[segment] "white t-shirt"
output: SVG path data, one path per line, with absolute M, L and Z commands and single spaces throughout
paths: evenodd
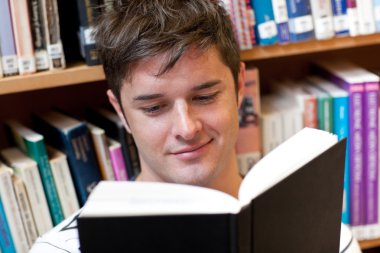
M 79 210 L 68 218 L 63 221 L 51 230 L 42 236 L 38 238 L 29 252 L 30 253 L 80 253 L 80 247 L 78 230 L 77 225 L 77 218 L 81 210 Z

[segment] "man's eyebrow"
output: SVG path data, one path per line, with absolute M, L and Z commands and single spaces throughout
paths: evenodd
M 159 94 L 155 94 L 141 95 L 137 96 L 132 99 L 135 101 L 143 101 L 155 99 L 163 97 L 163 94 L 161 94 L 157 93 Z
M 197 91 L 210 88 L 215 86 L 220 83 L 222 82 L 219 80 L 211 80 L 213 81 L 209 81 L 196 86 L 193 88 L 192 89 L 193 91 Z

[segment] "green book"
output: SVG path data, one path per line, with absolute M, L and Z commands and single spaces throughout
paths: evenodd
M 31 158 L 36 161 L 38 167 L 44 190 L 47 199 L 51 217 L 54 225 L 56 225 L 61 222 L 64 218 L 64 216 L 59 199 L 56 187 L 49 162 L 45 144 L 43 136 L 24 126 L 18 122 L 13 120 L 11 120 L 6 122 L 6 124 L 16 145 L 21 149 Z

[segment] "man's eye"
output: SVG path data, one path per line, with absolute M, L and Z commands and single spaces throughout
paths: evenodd
M 144 113 L 151 115 L 157 114 L 163 107 L 162 105 L 156 105 L 152 106 L 141 108 Z
M 193 101 L 194 99 L 197 102 L 204 103 L 206 104 L 214 101 L 219 93 L 220 92 L 217 92 L 212 94 L 206 95 L 202 95 L 194 97 Z

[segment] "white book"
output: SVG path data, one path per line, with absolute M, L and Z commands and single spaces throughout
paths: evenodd
M 47 145 L 47 150 L 50 164 L 55 184 L 57 189 L 58 195 L 61 205 L 62 210 L 65 218 L 67 218 L 79 209 L 79 204 L 77 196 L 75 190 L 73 181 L 68 163 L 67 158 L 65 154 Z
M 11 234 L 17 253 L 25 253 L 29 251 L 29 246 L 26 235 L 21 216 L 14 189 L 13 187 L 12 178 L 11 178 L 13 173 L 11 168 L 10 168 L 4 164 L 0 163 L 0 198 L 3 204 L 4 209 L 5 213 L 7 219 Z
M 358 9 L 356 5 L 356 0 L 350 0 L 350 5 L 347 4 L 347 13 L 349 32 L 350 36 L 356 36 L 360 34 L 359 29 L 359 24 Z
M 101 174 L 102 174 L 102 179 L 105 180 L 115 180 L 115 178 L 109 152 L 108 146 L 107 139 L 104 129 L 98 127 L 88 122 L 86 123 L 89 129 L 94 146 Z
M 1 156 L 8 165 L 13 168 L 15 174 L 19 176 L 24 181 L 26 189 L 27 190 L 34 218 L 36 223 L 38 234 L 41 235 L 45 233 L 50 230 L 53 226 L 48 206 L 41 179 L 40 174 L 36 162 L 30 158 L 22 152 L 17 148 L 8 148 L 0 151 Z
M 373 5 L 372 0 L 357 0 L 358 19 L 359 23 L 359 33 L 362 35 L 374 34 L 376 31 L 375 16 L 374 18 Z
M 310 0 L 311 7 L 313 20 L 314 24 L 315 37 L 319 40 L 328 39 L 334 37 L 335 33 L 334 29 L 333 20 L 332 8 L 330 0 Z
M 27 191 L 24 183 L 22 179 L 16 175 L 12 175 L 12 179 L 15 192 L 17 201 L 19 206 L 21 216 L 25 231 L 29 247 L 31 247 L 37 238 L 38 234 L 35 222 L 31 208 L 29 199 Z

